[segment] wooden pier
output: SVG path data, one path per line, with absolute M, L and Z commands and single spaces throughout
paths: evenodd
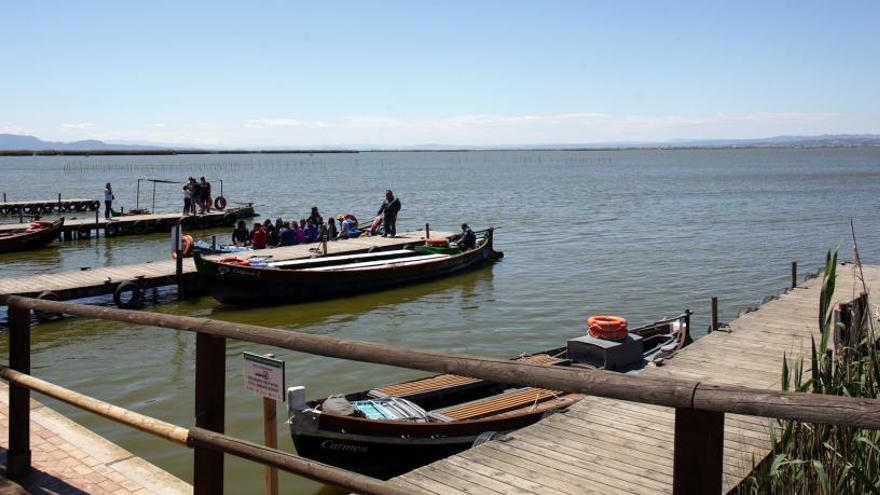
M 125 282 L 134 282 L 141 290 L 177 284 L 176 261 L 169 259 L 161 261 L 61 273 L 9 278 L 0 278 L 0 304 L 4 304 L 7 297 L 14 295 L 37 297 L 53 292 L 60 300 L 66 300 L 112 294 Z M 399 234 L 396 238 L 372 237 L 328 242 L 328 255 L 366 252 L 371 249 L 392 249 L 423 243 L 425 238 L 424 230 Z M 237 253 L 236 256 L 245 257 L 270 255 L 277 261 L 306 258 L 316 255 L 321 248 L 320 243 L 298 245 Z M 196 288 L 196 269 L 192 258 L 183 259 L 183 273 L 185 285 Z M 452 233 L 431 231 L 431 237 L 446 237 Z M 225 257 L 229 255 L 218 255 L 207 258 Z
M 676 410 L 668 407 L 589 396 L 563 413 L 553 415 L 534 425 L 403 475 L 395 480 L 416 490 L 438 495 L 518 493 L 616 494 L 673 493 Z M 814 278 L 730 323 L 726 331 L 716 331 L 685 348 L 662 366 L 645 369 L 642 376 L 779 390 L 783 356 L 790 359 L 809 355 L 812 337 L 820 340 L 817 321 L 821 278 Z M 724 421 L 723 458 L 723 494 L 735 488 L 770 451 L 770 418 L 727 414 Z M 863 289 L 854 276 L 854 264 L 839 266 L 835 294 L 838 301 L 851 301 Z M 880 266 L 863 266 L 868 288 L 880 286 Z M 702 459 L 694 458 L 692 476 L 697 476 Z
M 13 201 L 14 202 L 5 201 L 5 193 L 4 196 L 4 201 L 0 203 L 0 216 L 15 215 L 38 215 L 56 212 L 57 213 L 97 211 L 100 207 L 99 200 L 79 198 L 67 199 L 62 199 L 60 193 L 57 199 L 45 200 Z
M 131 235 L 139 235 L 158 232 L 170 232 L 171 227 L 179 222 L 188 230 L 212 228 L 222 226 L 231 228 L 240 219 L 252 218 L 255 214 L 252 207 L 246 207 L 223 210 L 199 215 L 183 215 L 176 213 L 137 215 L 116 216 L 109 220 L 100 216 L 97 210 L 94 218 L 84 219 L 66 219 L 62 233 L 62 240 L 69 240 L 83 238 L 88 238 L 101 232 L 108 237 Z M 13 224 L 0 224 L 0 232 L 5 232 L 27 228 L 31 223 L 17 223 Z

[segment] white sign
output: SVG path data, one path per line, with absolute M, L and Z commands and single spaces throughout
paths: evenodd
M 171 248 L 172 252 L 176 252 L 182 250 L 182 228 L 180 224 L 176 224 L 171 227 Z
M 245 389 L 267 398 L 281 401 L 285 401 L 285 365 L 284 361 L 274 359 L 247 352 L 243 352 Z

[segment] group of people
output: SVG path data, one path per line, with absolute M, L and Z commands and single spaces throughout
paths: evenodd
M 201 177 L 199 181 L 190 176 L 187 183 L 183 188 L 184 202 L 183 215 L 192 215 L 210 213 L 213 203 L 213 198 L 211 192 L 211 184 L 206 181 L 205 177 Z M 197 207 L 199 211 L 196 211 Z
M 232 234 L 232 243 L 237 246 L 250 246 L 256 249 L 263 249 L 268 247 L 287 246 L 316 242 L 326 236 L 330 237 L 329 227 L 325 225 L 317 207 L 312 207 L 310 217 L 298 220 L 286 221 L 281 218 L 277 218 L 274 223 L 269 218 L 262 223 L 255 223 L 252 230 L 248 230 L 244 221 L 239 221 Z M 330 224 L 335 227 L 331 219 Z
M 286 221 L 278 217 L 273 223 L 270 218 L 261 223 L 255 223 L 252 230 L 248 230 L 244 221 L 239 221 L 232 234 L 232 243 L 237 246 L 248 246 L 258 249 L 280 246 L 289 246 L 326 240 L 344 239 L 369 235 L 396 236 L 396 219 L 401 207 L 400 199 L 394 196 L 392 190 L 386 190 L 385 199 L 380 207 L 374 220 L 369 229 L 361 229 L 357 218 L 351 213 L 338 215 L 327 219 L 326 224 L 317 207 L 312 207 L 309 217 L 298 220 Z M 335 224 L 338 220 L 339 227 Z

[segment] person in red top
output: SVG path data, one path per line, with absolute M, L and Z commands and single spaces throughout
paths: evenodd
M 251 241 L 253 249 L 262 249 L 266 248 L 267 242 L 267 234 L 260 223 L 255 223 Z

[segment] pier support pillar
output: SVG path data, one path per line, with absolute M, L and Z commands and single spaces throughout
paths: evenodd
M 716 494 L 722 492 L 722 475 L 724 428 L 724 413 L 683 408 L 677 408 L 675 415 L 674 457 L 673 480 L 673 495 L 693 494 Z
M 30 390 L 23 386 L 9 382 L 9 422 L 8 441 L 9 448 L 7 460 L 7 475 L 11 478 L 21 477 L 29 473 L 31 468 L 30 433 Z M 30 374 L 31 370 L 30 355 L 30 310 L 12 306 L 7 309 L 10 327 L 10 368 L 21 373 Z
M 196 380 L 195 403 L 195 426 L 220 433 L 225 433 L 225 361 L 226 345 L 225 338 L 208 334 L 198 333 L 196 339 Z M 196 446 L 194 450 L 194 495 L 223 494 L 223 473 L 224 455 L 222 451 Z

